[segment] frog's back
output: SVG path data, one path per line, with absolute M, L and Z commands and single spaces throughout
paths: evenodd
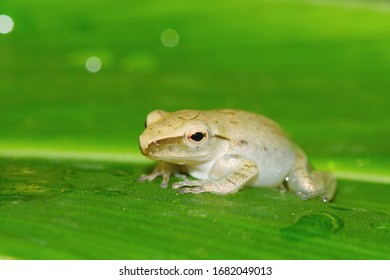
M 288 137 L 281 127 L 275 122 L 269 118 L 259 114 L 239 110 L 225 109 L 215 110 L 208 111 L 211 115 L 207 115 L 207 119 L 211 120 L 211 119 L 218 123 L 221 123 L 225 129 L 225 133 L 227 138 L 232 137 L 237 137 L 242 136 L 251 137 L 256 136 L 256 138 L 251 140 L 261 140 L 261 142 L 266 138 L 270 137 L 275 138 L 283 138 L 289 141 Z

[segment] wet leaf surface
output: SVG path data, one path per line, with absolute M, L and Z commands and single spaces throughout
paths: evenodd
M 14 258 L 44 259 L 202 259 L 387 259 L 390 254 L 390 204 L 372 203 L 376 196 L 388 196 L 390 190 L 388 186 L 365 183 L 357 184 L 353 191 L 357 196 L 351 196 L 351 182 L 340 181 L 337 195 L 334 203 L 324 203 L 316 199 L 303 201 L 291 193 L 283 193 L 273 189 L 247 188 L 234 195 L 220 196 L 210 194 L 182 195 L 171 189 L 160 189 L 159 182 L 139 183 L 135 180 L 149 167 L 130 164 L 35 160 L 20 160 L 1 159 L 0 180 L 0 251 L 2 255 Z M 373 188 L 376 192 L 362 200 L 358 193 L 372 192 Z

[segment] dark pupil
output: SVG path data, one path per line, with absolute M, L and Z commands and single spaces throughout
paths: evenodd
M 191 135 L 191 139 L 198 142 L 200 141 L 204 138 L 204 134 L 200 132 L 197 132 Z

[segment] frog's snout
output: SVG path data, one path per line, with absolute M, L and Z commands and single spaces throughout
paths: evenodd
M 139 147 L 142 154 L 146 156 L 148 153 L 148 147 L 149 145 L 147 140 L 146 142 L 143 136 L 142 138 L 142 134 L 139 138 Z
M 149 137 L 143 137 L 143 133 L 139 138 L 139 147 L 142 154 L 147 157 L 152 158 L 155 154 L 157 149 L 156 149 L 159 145 L 158 141 L 153 141 L 151 142 L 146 139 Z
M 147 147 L 142 147 L 144 146 L 139 145 L 140 150 L 142 154 L 146 156 L 147 154 Z

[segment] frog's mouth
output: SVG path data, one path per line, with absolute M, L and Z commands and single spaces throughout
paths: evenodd
M 140 137 L 139 146 L 142 154 L 148 157 L 159 157 L 165 154 L 177 154 L 177 155 L 181 154 L 179 146 L 180 140 L 183 137 L 169 137 L 171 138 L 166 138 L 159 140 L 155 140 L 151 142 L 147 142 L 143 141 Z

